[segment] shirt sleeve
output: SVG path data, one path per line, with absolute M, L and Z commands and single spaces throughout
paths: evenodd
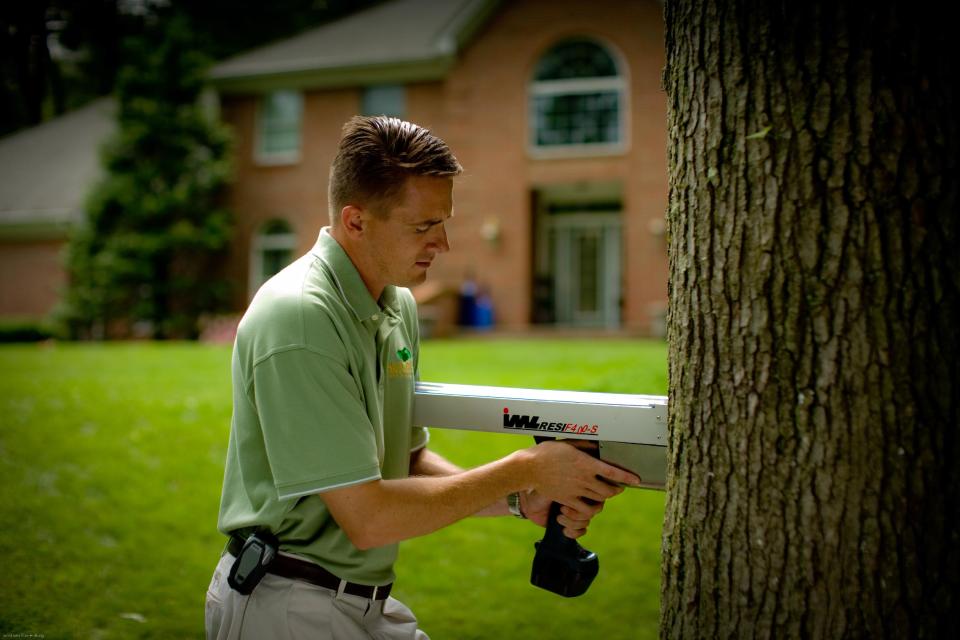
M 380 478 L 379 459 L 374 429 L 365 411 L 358 387 L 344 364 L 333 357 L 302 347 L 274 352 L 256 364 L 254 370 L 253 390 L 267 456 L 279 498 L 283 500 L 360 483 Z

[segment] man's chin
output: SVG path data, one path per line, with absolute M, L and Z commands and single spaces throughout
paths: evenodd
M 410 275 L 406 280 L 406 282 L 398 283 L 398 286 L 409 288 L 416 286 L 425 282 L 427 278 L 427 270 L 424 269 Z

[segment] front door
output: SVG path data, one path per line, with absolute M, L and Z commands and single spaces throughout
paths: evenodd
M 564 213 L 550 216 L 549 231 L 551 249 L 554 299 L 554 316 L 557 323 L 577 326 L 618 327 L 620 322 L 621 274 L 621 236 L 619 215 L 615 213 Z

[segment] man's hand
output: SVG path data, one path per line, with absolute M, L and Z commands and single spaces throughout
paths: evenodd
M 600 464 L 592 468 L 596 473 L 595 479 L 601 485 L 592 485 L 593 494 L 588 497 L 581 496 L 575 501 L 562 503 L 558 521 L 564 528 L 564 536 L 574 539 L 584 535 L 591 520 L 603 509 L 606 498 L 617 495 L 623 491 L 623 487 L 609 483 L 613 481 L 634 484 L 640 479 L 630 473 L 602 462 L 585 453 L 575 452 L 572 459 L 579 463 L 587 464 L 586 459 Z M 521 509 L 528 519 L 541 526 L 546 526 L 551 504 L 557 498 L 552 498 L 540 491 L 535 490 L 528 492 L 521 492 Z M 558 444 L 585 451 L 597 449 L 597 443 L 579 440 L 560 443 L 542 443 L 554 445 Z
M 579 513 L 589 513 L 589 503 L 583 499 L 601 502 L 622 492 L 623 488 L 618 483 L 635 486 L 639 485 L 640 479 L 636 475 L 595 458 L 568 442 L 547 441 L 524 451 L 533 457 L 534 470 L 531 485 L 527 488 L 535 490 L 544 497 L 568 507 Z
M 567 537 L 573 539 L 579 538 L 586 533 L 590 520 L 604 509 L 604 501 L 590 503 L 583 503 L 576 508 L 562 506 L 558 521 L 564 528 L 563 534 Z M 534 491 L 527 493 L 521 491 L 520 498 L 521 510 L 529 520 L 542 527 L 546 527 L 549 511 L 553 501 Z

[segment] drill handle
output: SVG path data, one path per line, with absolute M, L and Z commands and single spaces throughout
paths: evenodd
M 541 543 L 560 550 L 568 548 L 572 549 L 577 544 L 576 541 L 566 536 L 563 531 L 563 526 L 559 523 L 558 518 L 562 504 L 553 501 L 550 508 L 544 536 Z
M 531 581 L 533 585 L 566 597 L 573 597 L 581 595 L 586 592 L 599 570 L 599 562 L 596 554 L 580 546 L 576 540 L 566 537 L 563 532 L 563 527 L 558 521 L 561 505 L 554 501 L 550 508 L 544 538 L 535 545 L 536 550 L 531 573 Z M 538 443 L 548 438 L 537 438 Z

